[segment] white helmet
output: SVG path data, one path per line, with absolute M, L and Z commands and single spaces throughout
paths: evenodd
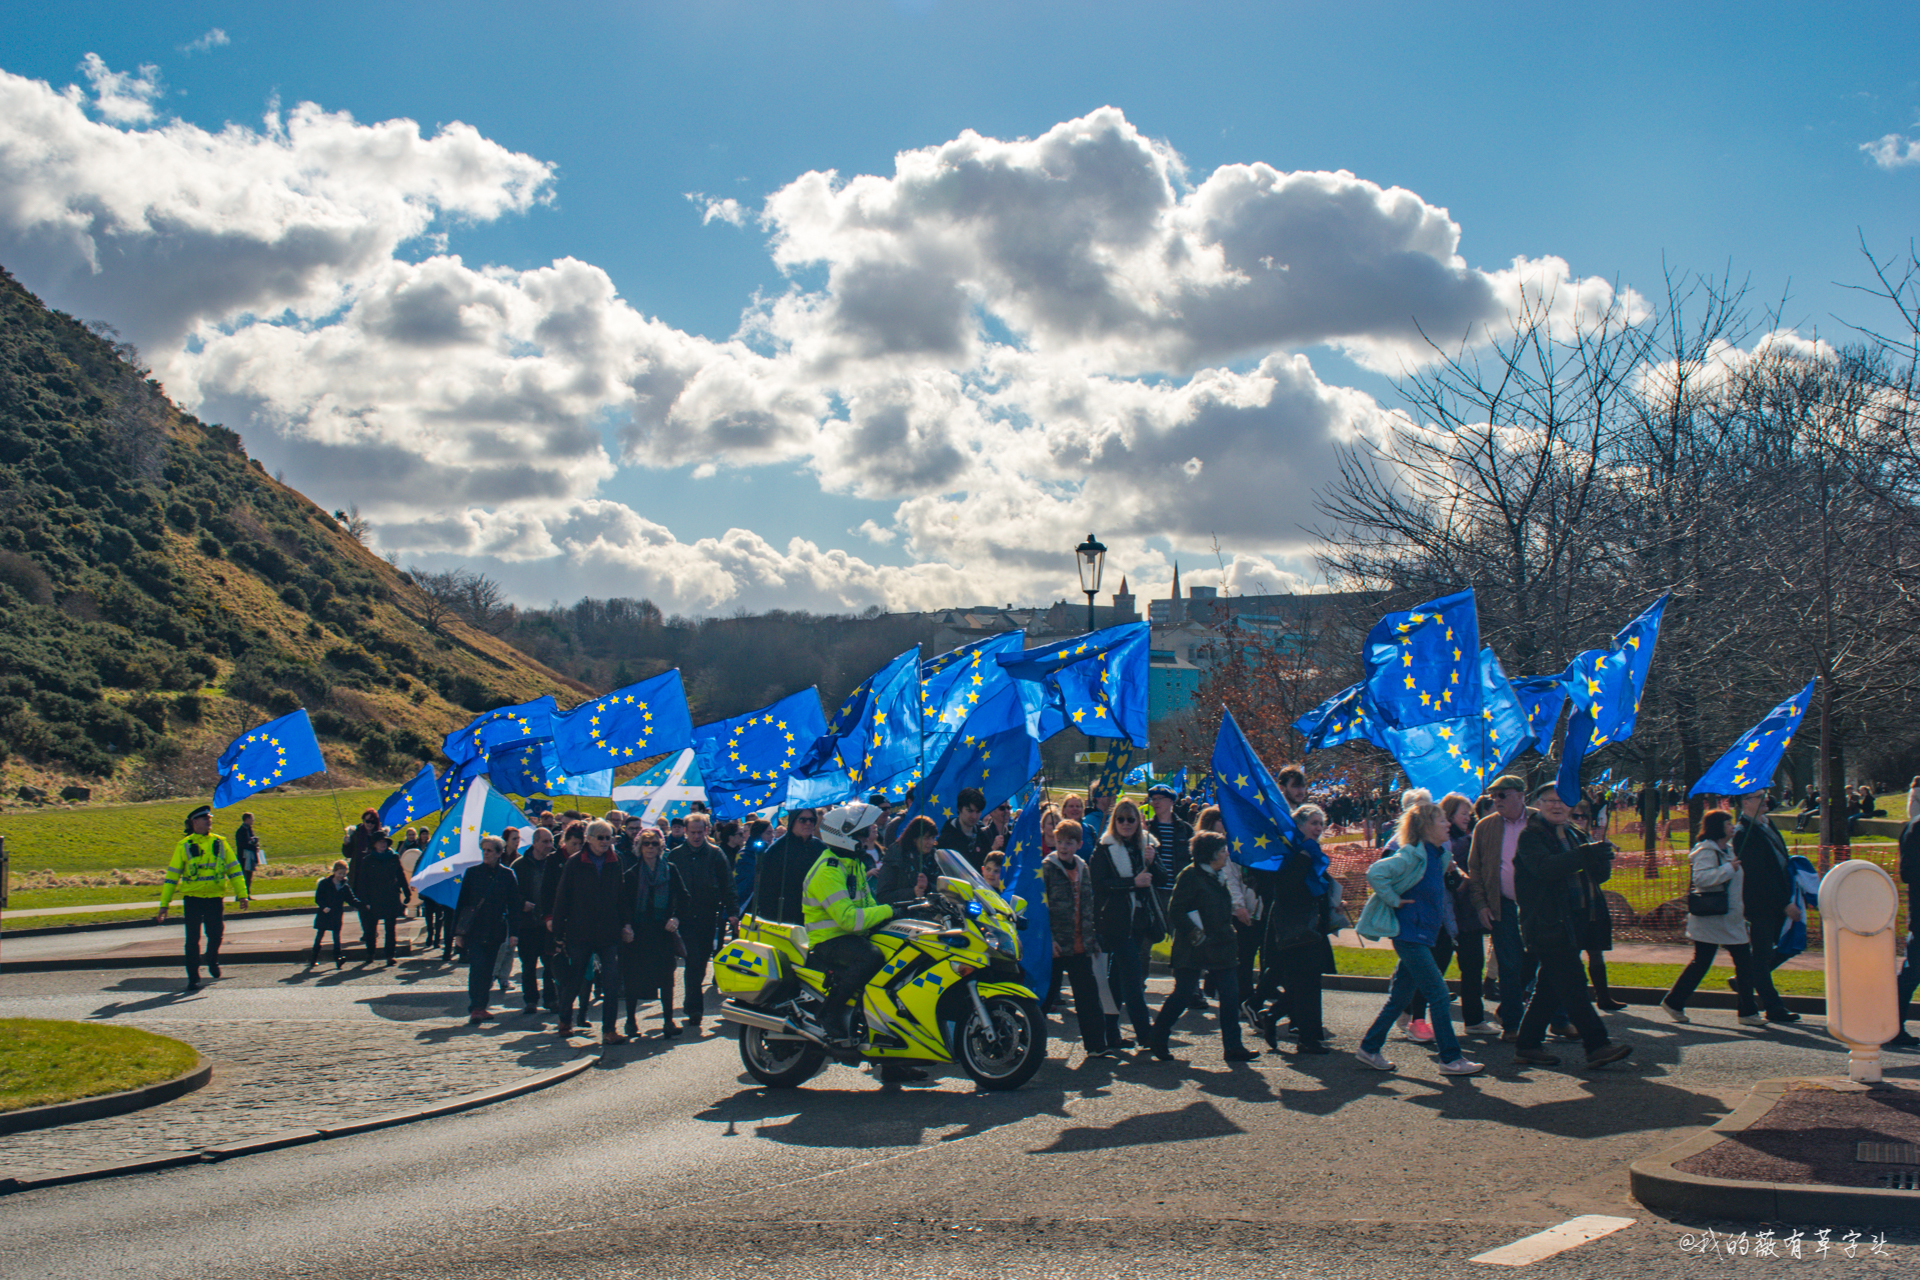
M 829 846 L 850 851 L 857 849 L 869 829 L 885 816 L 879 807 L 863 803 L 853 803 L 829 810 L 820 815 L 818 833 L 821 839 Z

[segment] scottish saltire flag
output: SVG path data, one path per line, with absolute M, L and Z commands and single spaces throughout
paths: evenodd
M 461 876 L 466 870 L 481 863 L 480 841 L 481 835 L 499 835 L 507 826 L 526 827 L 529 821 L 514 804 L 493 790 L 486 776 L 473 777 L 444 814 L 410 876 L 412 887 L 423 896 L 451 909 L 456 904 Z
M 1366 705 L 1365 686 L 1363 681 L 1340 691 L 1294 721 L 1292 727 L 1307 738 L 1302 754 L 1356 740 L 1366 740 L 1384 748 L 1387 744 L 1383 732 Z
M 495 749 L 518 741 L 551 736 L 551 722 L 557 711 L 556 699 L 549 694 L 524 703 L 501 707 L 482 714 L 444 738 L 443 749 L 447 759 L 457 765 L 476 758 L 485 758 Z
M 424 765 L 406 787 L 394 792 L 378 809 L 381 824 L 390 829 L 396 829 L 438 812 L 442 806 L 437 780 L 431 766 Z
M 1528 677 L 1511 683 L 1512 687 L 1525 712 L 1530 733 L 1536 745 L 1544 751 L 1551 744 L 1561 711 L 1568 699 L 1564 675 Z
M 1742 795 L 1769 787 L 1775 770 L 1810 704 L 1817 681 L 1817 676 L 1797 694 L 1776 706 L 1759 722 L 1736 740 L 1732 747 L 1708 769 L 1690 790 L 1690 794 Z
M 1069 722 L 1090 736 L 1123 738 L 1143 750 L 1148 744 L 1149 649 L 1150 624 L 1141 622 L 1104 629 L 1053 644 L 1000 656 L 999 661 L 1016 680 L 1042 682 L 1050 680 L 1058 695 L 1058 710 Z
M 903 799 L 923 775 L 919 648 L 915 646 L 863 681 L 847 697 L 788 782 L 787 807 L 831 805 L 880 791 Z
M 630 814 L 639 812 L 646 824 L 651 825 L 659 818 L 683 818 L 692 812 L 693 801 L 707 802 L 696 753 L 692 748 L 686 748 L 675 755 L 661 761 L 611 792 L 617 807 Z
M 1440 722 L 1469 714 L 1480 647 L 1474 594 L 1471 589 L 1406 610 L 1389 613 L 1370 630 L 1363 652 L 1366 671 L 1364 693 L 1383 730 Z
M 219 781 L 213 796 L 213 807 L 224 808 L 256 793 L 327 769 L 306 710 L 301 709 L 263 724 L 234 739 L 218 758 Z
M 1130 787 L 1144 786 L 1153 781 L 1155 775 L 1153 762 L 1148 762 L 1133 768 L 1128 772 L 1123 781 L 1123 785 Z
M 700 776 L 715 818 L 732 819 L 784 802 L 787 781 L 802 757 L 825 732 L 826 724 L 816 688 L 810 687 L 761 709 L 695 728 L 693 740 Z
M 1052 939 L 1046 902 L 1040 820 L 1045 797 L 1035 796 L 1019 809 L 1008 831 L 1003 883 L 1010 906 L 1014 897 L 1024 898 L 1026 906 L 1020 916 L 1020 960 L 1029 990 L 1045 995 L 1052 977 Z
M 1501 768 L 1532 740 L 1523 707 L 1506 678 L 1491 648 L 1478 654 L 1471 697 L 1462 699 L 1465 714 L 1448 720 L 1386 730 L 1390 750 L 1412 785 L 1430 789 L 1436 798 L 1456 789 L 1470 796 L 1478 795 Z
M 970 786 L 982 790 L 989 811 L 1027 785 L 1040 768 L 1039 747 L 1028 732 L 1026 705 L 1020 683 L 1009 681 L 974 710 L 915 792 L 915 804 L 909 816 L 925 813 L 938 824 L 955 815 L 958 792 Z
M 592 773 L 690 747 L 693 727 L 678 668 L 590 700 L 552 719 L 552 736 L 561 766 L 570 773 Z
M 921 663 L 923 758 L 936 761 L 980 702 L 1012 679 L 998 661 L 1001 656 L 1019 653 L 1024 642 L 1024 631 L 1017 630 L 980 639 Z
M 1283 794 L 1228 711 L 1224 714 L 1210 763 L 1210 779 L 1228 836 L 1233 861 L 1257 870 L 1279 870 L 1294 847 L 1298 832 Z

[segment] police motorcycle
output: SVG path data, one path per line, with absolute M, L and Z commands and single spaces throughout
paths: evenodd
M 721 1016 L 740 1025 L 740 1055 L 746 1071 L 764 1087 L 795 1088 L 819 1072 L 828 1060 L 935 1067 L 955 1063 L 984 1090 L 1013 1090 L 1028 1081 L 1046 1057 L 1045 1021 L 1036 995 L 1026 987 L 1019 960 L 1021 897 L 1009 900 L 990 888 L 966 860 L 943 848 L 934 853 L 939 875 L 927 896 L 904 905 L 892 919 L 866 936 L 885 956 L 885 964 L 868 983 L 850 1018 L 854 1048 L 836 1048 L 821 1025 L 820 1014 L 831 973 L 807 965 L 810 943 L 804 926 L 745 916 L 738 934 L 715 959 L 715 983 L 724 996 Z

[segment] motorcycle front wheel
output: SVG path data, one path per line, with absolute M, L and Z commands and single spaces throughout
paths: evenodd
M 981 1088 L 995 1091 L 1017 1089 L 1033 1076 L 1046 1056 L 1045 1025 L 1038 1001 L 1004 994 L 998 994 L 982 998 L 991 1024 L 983 1024 L 978 1011 L 969 1003 L 958 1030 L 958 1055 L 962 1068 Z
M 826 1053 L 815 1045 L 800 1039 L 773 1039 L 760 1028 L 742 1026 L 740 1037 L 740 1055 L 746 1071 L 763 1086 L 774 1088 L 789 1088 L 798 1086 L 819 1072 L 826 1060 Z

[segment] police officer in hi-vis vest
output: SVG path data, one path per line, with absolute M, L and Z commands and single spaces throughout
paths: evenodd
M 189 992 L 200 989 L 201 931 L 206 932 L 207 968 L 214 979 L 220 978 L 219 950 L 223 934 L 224 897 L 231 891 L 241 909 L 248 908 L 248 888 L 236 852 L 223 838 L 211 834 L 212 807 L 203 804 L 186 816 L 184 837 L 177 843 L 164 877 L 156 923 L 165 923 L 172 899 L 178 891 L 183 900 L 186 928 L 185 955 Z

